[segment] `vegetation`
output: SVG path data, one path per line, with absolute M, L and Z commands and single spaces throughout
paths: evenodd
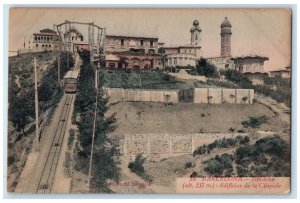
M 265 83 L 265 85 L 252 85 L 252 83 L 248 78 L 238 71 L 229 69 L 230 70 L 223 71 L 222 74 L 224 74 L 228 80 L 235 83 L 238 87 L 245 88 L 252 88 L 258 93 L 270 97 L 278 102 L 280 102 L 284 103 L 288 106 L 290 107 L 291 103 L 291 85 L 289 80 L 288 79 L 284 79 L 278 76 L 273 78 L 266 76 L 262 77 Z M 224 84 L 224 82 L 218 82 L 217 84 L 222 86 L 229 87 L 228 83 Z
M 44 58 L 48 59 L 53 56 L 46 53 L 39 53 L 35 55 L 28 55 L 28 58 L 24 56 L 24 59 L 15 61 L 16 58 L 11 59 L 10 66 L 11 80 L 9 84 L 9 118 L 16 130 L 25 133 L 25 126 L 29 124 L 33 119 L 35 114 L 34 101 L 34 74 L 33 69 L 32 60 L 34 56 L 39 60 L 45 60 Z M 50 67 L 44 75 L 38 88 L 39 98 L 39 107 L 41 111 L 45 111 L 54 105 L 58 103 L 62 95 L 62 91 L 60 87 L 57 83 L 57 61 L 54 61 L 50 66 Z M 66 62 L 62 62 L 61 67 L 61 75 L 63 76 L 68 69 L 68 67 L 73 67 L 73 60 L 70 55 L 69 66 L 67 66 Z M 61 56 L 62 60 L 60 61 L 66 61 L 67 54 L 63 52 Z M 18 77 L 20 82 L 21 88 L 15 82 L 16 77 Z
M 210 77 L 215 78 L 219 77 L 219 73 L 217 71 L 216 67 L 213 65 L 208 63 L 207 60 L 202 58 L 203 59 L 200 59 L 198 63 L 196 65 L 196 69 L 199 75 L 203 75 L 207 77 Z
M 237 168 L 238 176 L 262 176 L 260 177 L 269 176 L 290 176 L 290 150 L 288 146 L 287 142 L 278 136 L 273 136 L 269 137 L 266 137 L 259 140 L 253 145 L 248 145 L 239 147 L 236 151 L 234 155 L 236 164 L 237 164 Z
M 148 175 L 145 172 L 144 167 L 143 165 L 146 159 L 142 157 L 142 154 L 138 154 L 136 157 L 134 162 L 129 163 L 128 167 L 130 170 L 130 171 L 135 173 L 146 181 L 151 182 L 152 182 L 152 178 Z
M 115 116 L 105 117 L 105 114 L 108 109 L 107 104 L 107 100 L 103 98 L 104 94 L 102 89 L 103 83 L 103 75 L 100 73 L 98 92 L 96 95 L 94 76 L 95 67 L 90 62 L 89 52 L 82 52 L 80 56 L 81 56 L 83 62 L 79 79 L 79 88 L 75 103 L 75 111 L 80 114 L 80 122 L 78 125 L 79 132 L 78 137 L 79 144 L 75 146 L 75 158 L 76 160 L 75 169 L 87 174 L 88 170 L 91 150 L 95 106 L 96 96 L 97 96 L 97 114 L 94 145 L 92 165 L 91 192 L 103 192 L 107 193 L 111 192 L 106 184 L 106 179 L 111 179 L 118 181 L 120 175 L 119 162 L 119 151 L 117 147 L 117 142 L 111 138 L 108 137 L 109 133 L 115 129 Z
M 238 136 L 234 138 L 225 138 L 217 140 L 214 141 L 214 142 L 207 145 L 205 144 L 199 147 L 193 152 L 193 156 L 207 154 L 209 154 L 213 149 L 218 148 L 226 148 L 233 147 L 239 145 L 244 145 L 248 144 L 250 140 L 248 136 Z
M 290 149 L 286 141 L 285 141 L 277 135 L 263 138 L 258 140 L 253 144 L 249 144 L 249 138 L 240 139 L 238 147 L 233 154 L 229 154 L 225 153 L 220 156 L 220 154 L 203 162 L 205 165 L 204 170 L 211 176 L 230 176 L 237 175 L 240 177 L 265 177 L 269 176 L 282 177 L 286 177 L 290 176 Z M 237 174 L 233 174 L 233 170 L 237 172 Z
M 186 82 L 178 81 L 174 78 L 166 73 L 159 71 L 130 71 L 108 70 L 101 70 L 101 74 L 103 75 L 104 84 L 103 85 L 104 87 L 115 88 L 129 88 L 152 89 L 186 89 L 196 87 L 209 87 L 209 85 L 198 82 Z
M 75 137 L 75 130 L 74 129 L 70 129 L 69 131 L 68 146 L 68 150 L 72 150 L 71 149 L 74 143 Z
M 231 176 L 233 169 L 232 161 L 234 160 L 232 155 L 226 154 L 227 153 L 223 154 L 219 157 L 217 154 L 214 158 L 211 158 L 205 161 L 206 167 L 203 169 L 211 176 Z
M 263 116 L 257 117 L 249 117 L 249 120 L 243 121 L 242 124 L 245 128 L 246 127 L 257 128 L 262 124 L 267 122 L 267 118 L 264 114 Z

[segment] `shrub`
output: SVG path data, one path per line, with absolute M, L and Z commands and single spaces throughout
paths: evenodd
M 193 166 L 193 163 L 189 161 L 189 163 L 188 161 L 185 165 L 185 169 L 190 168 Z
M 129 163 L 128 167 L 130 170 L 130 171 L 135 173 L 139 176 L 146 181 L 151 182 L 152 182 L 152 177 L 146 174 L 144 168 L 144 166 L 143 165 L 146 159 L 142 157 L 142 154 L 138 154 L 136 157 L 134 162 Z
M 206 59 L 200 59 L 200 60 L 196 66 L 197 71 L 199 75 L 203 75 L 207 77 L 211 77 L 215 78 L 219 77 L 219 75 L 215 66 L 207 62 Z
M 204 162 L 207 166 L 204 169 L 209 175 L 214 176 L 222 176 L 224 171 L 226 171 L 225 172 L 227 176 L 231 173 L 233 166 L 232 167 L 233 156 L 225 153 L 220 156 L 216 155 L 215 158 L 211 158 L 209 159 Z
M 68 146 L 68 150 L 71 150 L 72 146 L 74 142 L 75 136 L 75 130 L 74 129 L 70 129 L 69 131 Z
M 249 176 L 248 173 L 249 172 L 248 169 L 243 167 L 244 166 L 238 165 L 237 168 L 237 172 L 239 177 L 248 177 Z
M 244 127 L 258 128 L 261 124 L 266 123 L 267 119 L 267 117 L 263 115 L 264 116 L 256 117 L 249 117 L 249 120 L 243 121 L 242 124 Z
M 238 148 L 235 153 L 235 157 L 237 165 L 237 171 L 239 176 L 290 176 L 290 155 L 289 148 L 287 144 L 283 139 L 278 136 L 272 136 L 270 137 L 266 137 L 258 140 L 255 144 L 243 146 Z M 242 141 L 246 143 L 248 139 L 245 137 Z M 251 170 L 248 169 L 250 165 L 252 165 Z
M 193 177 L 197 177 L 198 175 L 198 173 L 194 171 L 193 171 L 191 175 L 190 174 L 191 179 Z
M 245 136 L 243 140 L 242 138 L 239 143 L 242 145 L 245 145 L 249 143 L 250 142 L 250 138 L 247 136 Z

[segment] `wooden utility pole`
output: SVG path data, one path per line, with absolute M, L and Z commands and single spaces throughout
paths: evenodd
M 35 80 L 35 113 L 36 119 L 35 117 L 36 132 L 35 130 L 36 138 L 35 149 L 36 151 L 39 143 L 39 121 L 38 104 L 38 96 L 37 79 L 37 71 L 36 58 L 34 58 L 34 72 L 35 78 L 34 76 Z
M 98 105 L 97 107 L 98 99 L 98 76 L 97 78 L 98 72 L 98 68 L 96 65 L 95 76 L 95 81 L 96 97 L 95 101 L 94 118 L 93 127 L 92 140 L 91 151 L 89 167 L 88 180 L 88 187 L 90 190 L 90 184 L 92 168 L 93 154 L 94 139 L 95 135 L 97 115 L 97 111 Z
M 58 63 L 58 82 L 60 85 L 60 58 L 58 55 L 57 59 Z

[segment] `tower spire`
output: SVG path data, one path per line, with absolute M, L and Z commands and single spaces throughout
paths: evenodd
M 220 27 L 221 29 L 221 34 L 220 32 L 221 38 L 221 57 L 230 57 L 231 55 L 231 34 L 232 36 L 231 28 L 232 26 L 230 22 L 226 16 Z

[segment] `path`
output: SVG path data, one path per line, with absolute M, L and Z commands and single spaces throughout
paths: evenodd
M 291 118 L 291 113 L 290 108 L 286 106 L 286 105 L 282 103 L 278 103 L 278 102 L 268 97 L 262 96 L 260 94 L 257 98 L 258 103 L 260 103 L 266 106 L 272 110 L 275 113 L 285 122 L 289 124 L 290 124 Z

